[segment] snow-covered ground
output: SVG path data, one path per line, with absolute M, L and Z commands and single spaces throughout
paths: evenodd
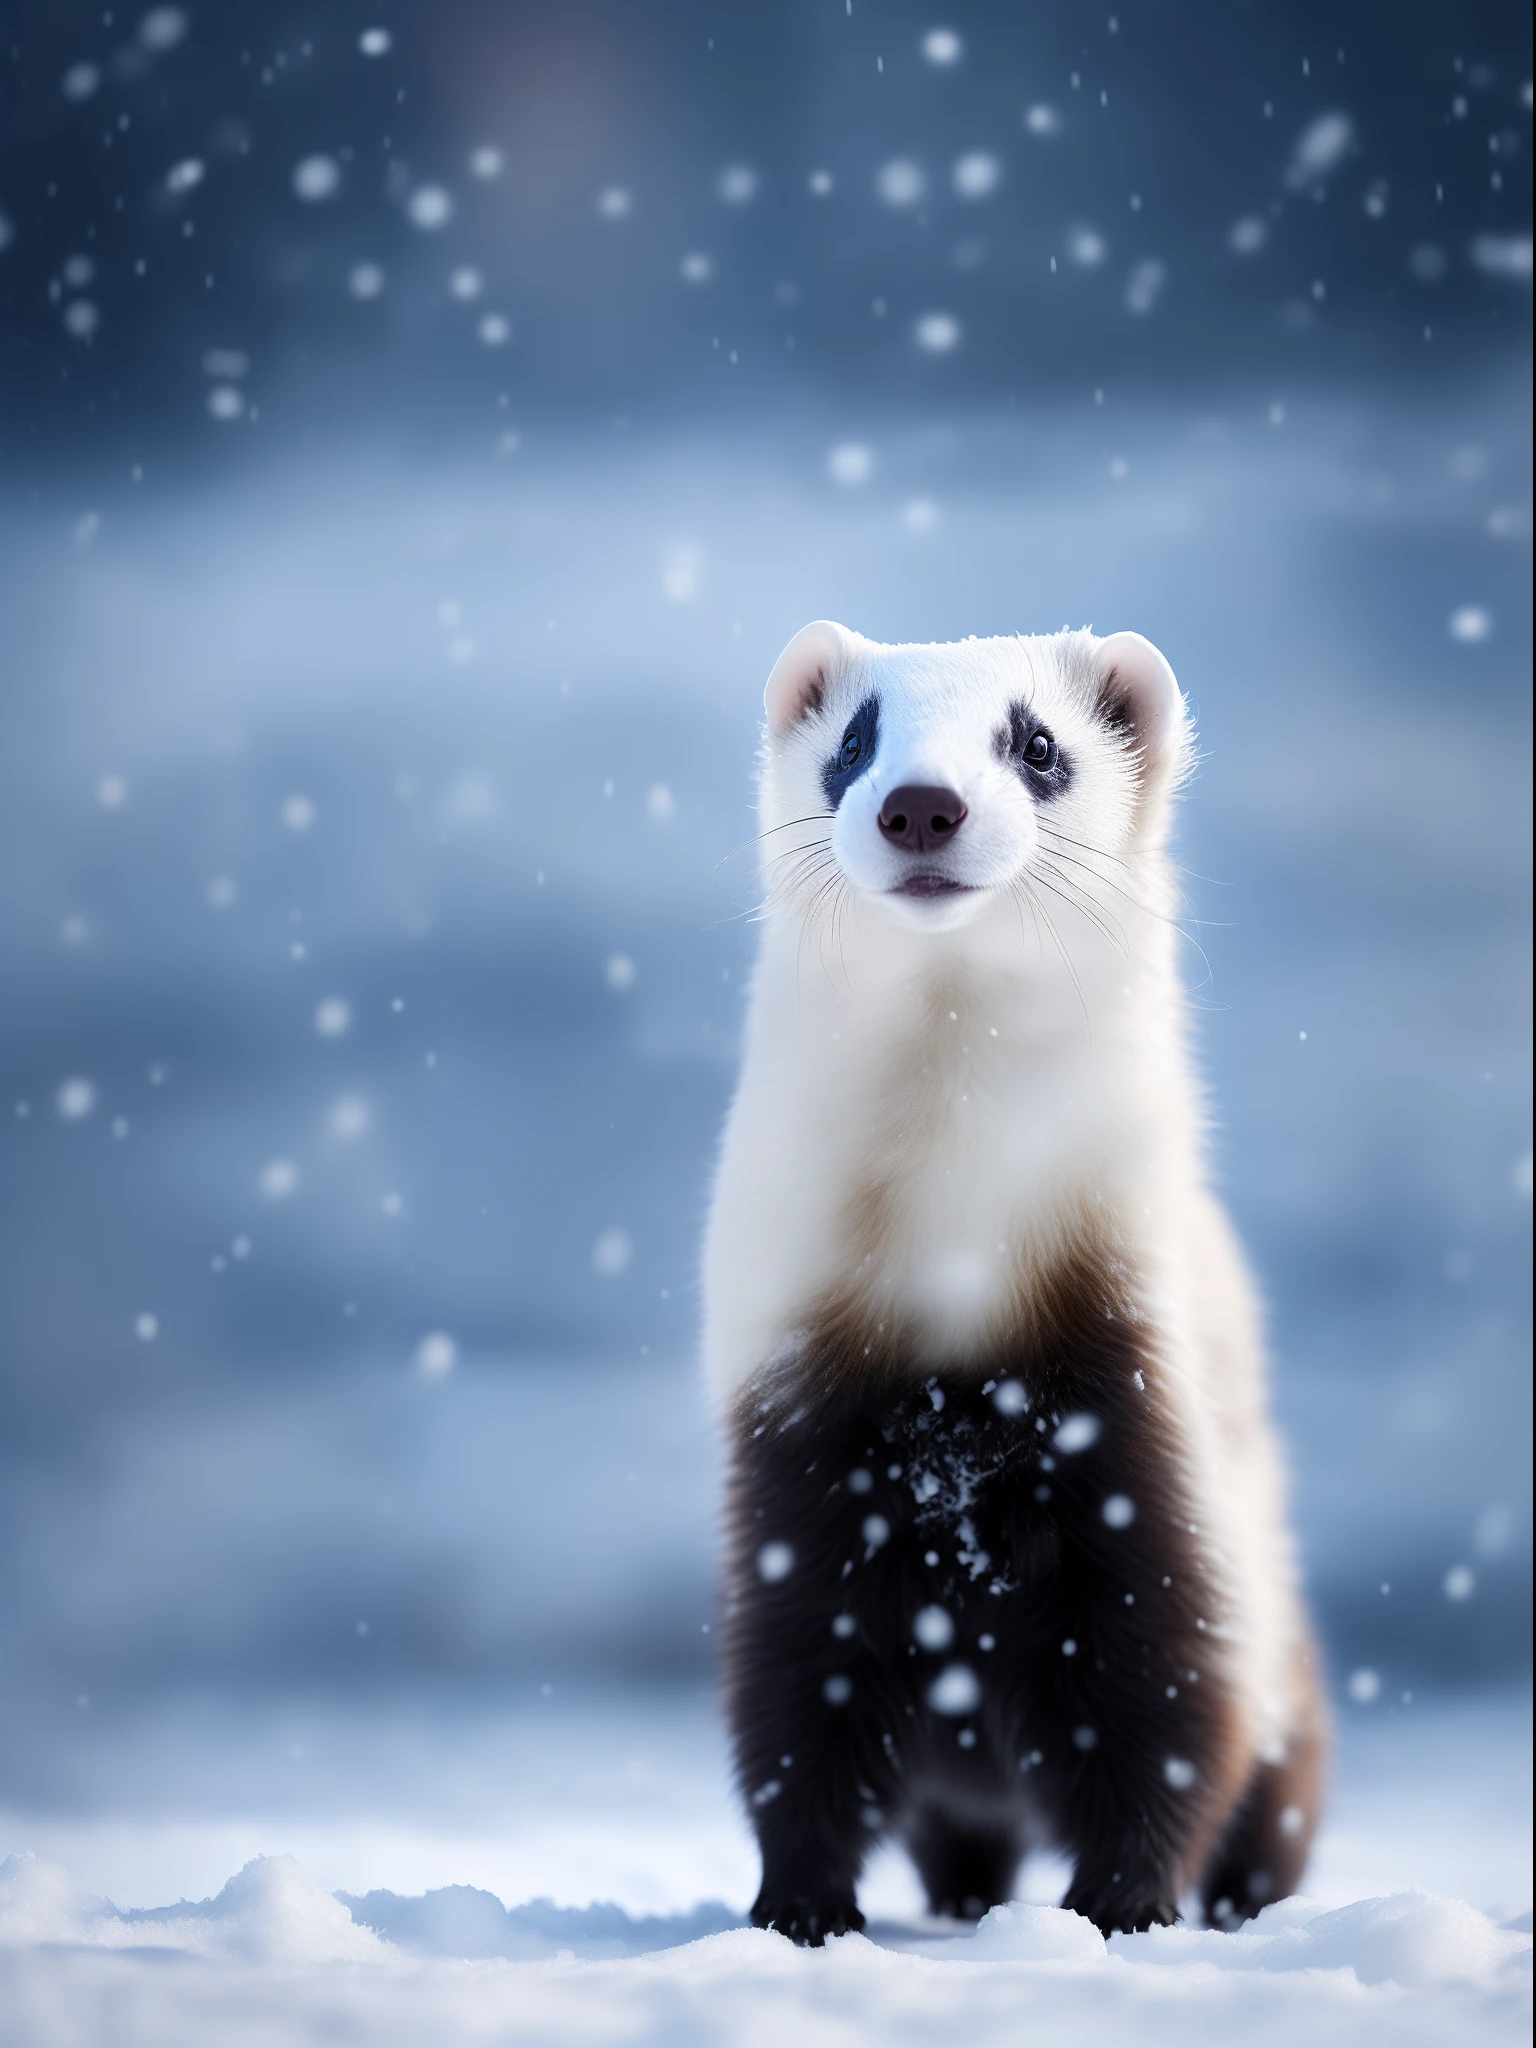
M 0 1974 L 0 2042 L 73 2048 L 324 2042 L 878 2043 L 1032 2041 L 1316 2042 L 1495 2043 L 1530 2036 L 1531 1756 L 1528 1696 L 1504 1693 L 1345 1712 L 1335 1794 L 1304 1899 L 1282 1903 L 1236 1937 L 1183 1928 L 1110 1941 L 1052 1904 L 1063 1873 L 1047 1858 L 1026 1867 L 1020 1905 L 997 1910 L 975 1933 L 923 1919 L 911 1873 L 895 1853 L 881 1857 L 864 1887 L 871 1929 L 814 1955 L 740 1925 L 755 1875 L 750 1843 L 729 1795 L 719 1723 L 708 1694 L 545 1694 L 502 1718 L 455 1725 L 405 1709 L 370 1725 L 298 1712 L 222 1737 L 227 1776 L 257 1785 L 256 1752 L 313 1747 L 318 1761 L 346 1733 L 348 1766 L 331 1784 L 330 1812 L 181 1818 L 121 1806 L 112 1818 L 0 1815 Z M 214 1732 L 192 1716 L 179 1738 L 202 1745 Z

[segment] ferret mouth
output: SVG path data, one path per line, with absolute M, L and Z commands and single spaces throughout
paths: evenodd
M 911 875 L 887 893 L 892 895 L 920 899 L 931 899 L 976 893 L 972 887 L 938 873 L 926 872 Z

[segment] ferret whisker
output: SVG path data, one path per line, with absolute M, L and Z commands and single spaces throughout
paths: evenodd
M 1102 881 L 1144 914 L 1168 926 L 1196 951 L 1205 969 L 1207 983 L 1214 978 L 1211 963 L 1203 947 L 1188 926 L 1188 913 L 1183 917 L 1172 916 L 1140 901 L 1108 877 L 1094 875 L 1095 879 Z M 1052 843 L 1052 858 L 1083 867 L 1092 876 L 1094 871 L 1062 850 L 1060 845 Z M 1042 823 L 1039 828 L 1042 837 L 1054 841 L 1066 839 L 1069 844 L 1084 845 Z M 1102 849 L 1086 848 L 1089 852 L 1102 853 Z M 1116 858 L 1105 854 L 1104 858 Z
M 1174 928 L 1196 952 L 1205 968 L 1205 980 L 1195 985 L 1197 989 L 1214 983 L 1214 971 L 1208 955 L 1197 938 L 1181 924 L 1175 923 Z
M 831 847 L 831 834 L 816 837 L 787 848 L 778 850 L 766 856 L 765 861 L 769 864 L 789 858 L 793 858 L 796 854 L 814 848 Z
M 798 858 L 800 865 L 787 876 L 777 876 L 769 879 L 766 893 L 761 900 L 746 909 L 712 921 L 711 928 L 720 928 L 733 922 L 760 922 L 774 910 L 780 899 L 793 894 L 806 873 L 813 873 L 830 859 L 830 839 L 808 847 L 791 849 L 774 859 Z
M 833 863 L 829 848 L 808 849 L 786 873 L 767 877 L 770 893 L 792 896 L 806 877 L 820 872 Z
M 802 896 L 806 887 L 835 864 L 826 849 L 813 849 L 802 856 L 789 874 L 772 878 L 769 884 L 769 900 L 792 900 Z
M 1082 852 L 1090 853 L 1132 873 L 1137 872 L 1137 864 L 1123 856 L 1111 852 L 1105 848 L 1077 839 L 1042 817 L 1038 823 L 1042 833 L 1048 832 L 1061 843 L 1072 846 Z
M 1189 901 L 1182 888 L 1176 891 L 1180 908 L 1177 915 L 1162 910 L 1134 895 L 1111 876 L 1101 875 L 1086 862 L 1077 860 L 1063 850 L 1063 844 L 1082 845 L 1042 823 L 1039 828 L 1042 837 L 1050 839 L 1055 857 L 1082 867 L 1097 880 L 1102 881 L 1135 908 L 1150 918 L 1166 924 L 1176 931 L 1184 931 L 1186 921 L 1195 921 Z M 1086 847 L 1085 851 L 1105 859 L 1118 859 L 1101 849 Z
M 805 876 L 822 870 L 831 860 L 830 849 L 825 846 L 801 850 L 795 867 L 788 874 L 775 877 L 770 881 L 770 889 L 792 894 Z
M 1037 944 L 1037 956 L 1043 967 L 1043 940 L 1034 906 L 1027 893 L 1016 884 L 1010 885 L 1009 892 L 1016 904 L 1019 914 L 1021 942 L 1025 939 L 1023 911 L 1026 906 L 1029 910 L 1031 921 Z
M 1080 869 L 1114 891 L 1133 907 L 1145 915 L 1158 921 L 1177 926 L 1178 919 L 1142 900 L 1111 876 L 1102 874 L 1087 861 L 1065 851 L 1066 846 L 1082 846 L 1082 842 L 1075 841 L 1042 822 L 1038 828 L 1041 838 L 1050 841 L 1053 856 Z M 1097 857 L 1112 860 L 1118 859 L 1098 848 L 1084 847 L 1084 851 Z M 1128 868 L 1129 863 L 1119 863 Z
M 836 987 L 834 965 L 827 956 L 838 942 L 838 906 L 842 900 L 842 879 L 835 877 L 823 889 L 817 913 L 817 960 L 821 965 L 821 972 Z
M 1049 835 L 1060 845 L 1070 845 L 1080 852 L 1110 863 L 1131 875 L 1138 874 L 1138 864 L 1105 848 L 1075 838 L 1042 819 L 1039 826 L 1042 835 Z M 1206 880 L 1192 871 L 1168 861 L 1167 866 L 1170 872 L 1187 875 L 1196 880 Z M 1149 906 L 1138 903 L 1151 916 L 1166 917 L 1166 913 L 1158 911 Z M 1179 893 L 1180 902 L 1188 907 L 1182 889 Z M 1105 876 L 1112 886 L 1116 886 L 1110 877 Z
M 839 886 L 833 896 L 830 912 L 829 935 L 831 943 L 836 949 L 845 991 L 851 996 L 853 992 L 841 939 L 841 921 L 844 910 L 850 899 L 850 893 L 845 878 L 839 875 Z
M 1045 924 L 1075 990 L 1091 1035 L 1091 1018 L 1076 969 L 1046 906 L 1035 898 L 1027 876 L 1022 877 L 1023 883 Z
M 820 812 L 804 817 L 785 821 L 770 827 L 734 848 L 716 863 L 715 872 L 726 863 L 775 834 L 801 825 L 829 821 L 835 814 L 828 812 Z
M 1121 958 L 1129 959 L 1130 950 L 1122 928 L 1077 885 L 1047 860 L 1040 860 L 1031 869 L 1041 881 L 1041 885 L 1057 895 L 1064 904 L 1078 912 L 1094 927 Z M 1045 873 L 1055 878 L 1051 883 L 1044 880 Z
M 835 891 L 842 877 L 835 872 L 822 882 L 806 906 L 797 955 L 802 951 L 813 930 L 820 939 L 819 922 L 822 905 L 830 893 Z
M 1056 854 L 1038 857 L 1038 864 L 1068 896 L 1087 920 L 1091 920 L 1124 958 L 1130 957 L 1130 941 L 1111 904 L 1105 903 L 1074 876 L 1058 866 Z
M 1065 907 L 1084 917 L 1119 957 L 1128 957 L 1124 948 L 1104 925 L 1091 917 L 1081 902 L 1077 901 L 1056 883 L 1050 881 L 1038 870 L 1031 870 L 1041 889 L 1053 896 Z

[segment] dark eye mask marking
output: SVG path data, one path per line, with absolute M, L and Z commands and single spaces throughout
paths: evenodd
M 829 808 L 835 811 L 849 788 L 865 773 L 874 760 L 878 742 L 879 716 L 878 699 L 872 695 L 863 700 L 849 720 L 837 747 L 824 765 L 822 772 L 822 786 Z
M 1007 725 L 995 735 L 998 755 L 1010 765 L 1037 800 L 1049 801 L 1063 793 L 1071 781 L 1071 766 L 1050 729 L 1026 704 L 1016 701 L 1009 708 Z

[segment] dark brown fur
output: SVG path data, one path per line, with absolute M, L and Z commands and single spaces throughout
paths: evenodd
M 1228 1928 L 1258 1912 L 1266 1903 L 1289 1895 L 1299 1886 L 1321 1809 L 1326 1773 L 1328 1738 L 1327 1714 L 1315 1652 L 1309 1642 L 1298 1649 L 1294 1685 L 1299 1717 L 1282 1762 L 1259 1762 L 1201 1881 L 1201 1899 L 1209 1922 Z
M 1153 1349 L 1110 1262 L 1086 1259 L 1042 1291 L 985 1360 L 921 1371 L 903 1339 L 855 1309 L 826 1314 L 791 1361 L 765 1372 L 741 1394 L 733 1417 L 727 1679 L 739 1779 L 762 1848 L 763 1880 L 752 1918 L 808 1943 L 863 1924 L 854 1892 L 865 1853 L 881 1835 L 899 1833 L 916 1861 L 934 1910 L 976 1915 L 1007 1896 L 1027 1842 L 1048 1838 L 1075 1861 L 1066 1903 L 1108 1930 L 1172 1921 L 1182 1891 L 1209 1870 L 1228 1913 L 1244 1914 L 1295 1882 L 1317 1800 L 1296 1797 L 1295 1764 L 1253 1777 L 1215 1632 L 1221 1618 Z M 982 1686 L 974 1711 L 946 1715 L 929 1704 L 929 1687 L 953 1663 L 969 1667 Z M 952 1617 L 954 1642 L 938 1653 L 914 1643 L 913 1616 L 933 1604 Z M 1077 1412 L 1099 1419 L 1098 1440 L 1073 1456 L 1053 1446 L 1060 1421 Z M 758 1563 L 765 1544 L 789 1544 L 794 1568 L 769 1581 Z M 1008 1380 L 1026 1390 L 1027 1412 L 1001 1412 L 995 1383 Z M 1103 1502 L 1120 1493 L 1136 1504 L 1130 1527 L 1109 1526 Z M 1290 1802 L 1305 1806 L 1305 1833 L 1283 1833 L 1278 1815 Z M 864 1533 L 871 1515 L 889 1526 L 883 1541 Z

